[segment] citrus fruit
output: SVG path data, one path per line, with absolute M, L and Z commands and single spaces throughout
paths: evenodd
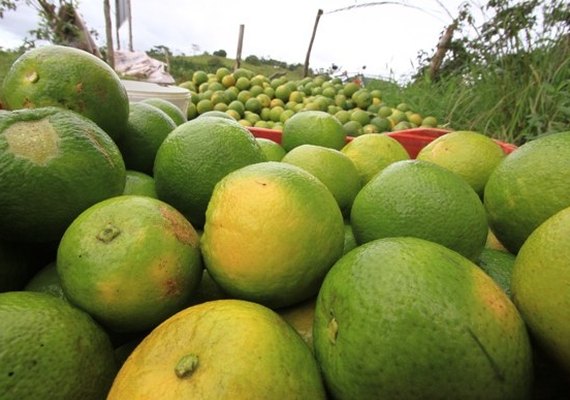
M 328 389 L 334 399 L 355 399 L 378 398 L 395 399 L 442 398 L 529 399 L 532 377 L 531 347 L 524 323 L 516 308 L 498 286 L 474 264 L 454 251 L 432 242 L 412 237 L 396 237 L 376 240 L 358 247 L 341 258 L 328 273 L 319 292 L 316 305 L 313 334 L 314 349 Z
M 250 82 L 248 78 L 244 76 L 237 78 L 235 85 L 240 91 L 243 91 L 249 89 L 250 85 Z
M 410 122 L 414 124 L 415 126 L 419 126 L 422 125 L 423 121 L 423 117 L 418 113 L 411 113 L 409 117 L 408 116 L 409 122 Z
M 498 284 L 509 297 L 511 296 L 511 280 L 512 272 L 515 260 L 515 256 L 508 252 L 485 247 L 476 259 L 476 264 Z
M 344 239 L 343 254 L 347 253 L 359 245 L 356 242 L 352 228 L 349 221 L 345 221 L 345 230 Z
M 323 183 L 309 173 L 298 167 L 280 162 L 265 162 L 247 166 L 228 174 L 216 185 L 206 213 L 206 222 L 201 240 L 204 262 L 213 279 L 231 296 L 257 302 L 274 308 L 288 306 L 314 296 L 326 272 L 342 253 L 344 237 L 344 226 L 341 212 L 333 196 Z
M 488 213 L 489 225 L 498 239 L 511 253 L 516 254 L 528 236 L 543 222 L 549 217 L 570 205 L 570 186 L 566 183 L 570 181 L 570 131 L 544 136 L 524 144 L 508 155 L 503 160 L 492 172 L 485 188 L 484 203 Z
M 484 207 L 476 193 L 464 180 L 454 173 L 430 162 L 418 160 L 405 160 L 391 164 L 374 177 L 357 195 L 353 204 L 350 221 L 358 244 L 362 244 L 379 238 L 399 236 L 412 236 L 439 243 L 474 261 L 486 243 L 488 228 Z
M 397 161 L 406 160 L 410 158 L 408 153 L 403 145 L 395 139 L 385 134 L 365 134 L 354 138 L 341 149 L 342 153 L 352 160 L 358 171 L 363 185 L 369 182 L 376 174 L 389 165 Z
M 391 126 L 390 122 L 387 118 L 379 117 L 373 117 L 370 121 L 371 124 L 374 125 L 379 133 L 387 132 L 391 131 Z
M 207 82 L 208 80 L 208 74 L 204 71 L 200 70 L 193 72 L 192 78 L 192 82 L 197 86 Z
M 295 165 L 307 171 L 324 183 L 333 195 L 339 207 L 344 215 L 349 215 L 354 199 L 361 188 L 361 183 L 359 174 L 353 162 L 344 154 L 337 150 L 320 146 L 306 144 L 296 147 L 290 151 L 283 157 L 281 161 L 289 164 Z
M 243 103 L 242 102 L 238 100 L 235 100 L 231 102 L 228 107 L 229 109 L 234 110 L 239 113 L 240 116 L 243 116 L 245 111 L 245 107 Z
M 245 103 L 245 108 L 246 110 L 251 112 L 258 113 L 261 111 L 262 107 L 261 103 L 259 99 L 255 97 L 250 97 Z
M 196 107 L 198 114 L 203 114 L 209 111 L 213 111 L 213 105 L 210 99 L 202 99 L 197 103 Z
M 256 139 L 266 157 L 267 161 L 281 161 L 284 156 L 285 156 L 286 152 L 282 146 L 278 143 L 272 140 L 264 138 L 257 137 Z
M 322 111 L 306 111 L 295 114 L 285 122 L 282 135 L 282 146 L 288 151 L 302 144 L 310 144 L 333 148 L 338 150 L 344 146 L 346 139 L 346 135 L 342 125 L 334 116 Z
M 57 270 L 55 261 L 48 264 L 37 272 L 27 284 L 24 288 L 25 291 L 41 292 L 47 293 L 65 300 L 65 295 L 63 291 Z
M 387 118 L 391 116 L 393 111 L 391 107 L 385 106 L 381 106 L 379 110 L 378 111 L 378 116 L 382 118 Z
M 96 400 L 104 398 L 111 385 L 117 369 L 112 346 L 106 333 L 88 314 L 72 306 L 68 302 L 45 293 L 19 291 L 0 294 L 0 316 L 3 326 L 0 333 L 0 397 L 4 400 L 41 399 L 52 399 L 73 400 L 77 399 Z
M 181 311 L 164 322 L 141 342 L 122 366 L 108 395 L 108 400 L 144 398 L 159 398 L 164 400 L 200 397 L 205 398 L 260 399 L 325 399 L 325 393 L 318 367 L 309 349 L 298 334 L 275 312 L 259 304 L 238 300 L 219 300 L 200 304 Z
M 231 74 L 231 72 L 228 68 L 224 67 L 221 67 L 217 69 L 215 74 L 218 81 L 222 81 L 223 77 L 227 76 Z
M 234 76 L 230 74 L 231 75 L 227 75 L 222 78 L 221 83 L 222 83 L 224 87 L 228 88 L 234 86 L 236 82 L 236 80 Z
M 361 86 L 356 83 L 352 82 L 348 82 L 344 84 L 343 91 L 345 96 L 349 98 L 351 98 L 353 94 L 359 90 Z
M 158 149 L 165 138 L 176 126 L 174 122 L 165 112 L 158 108 L 149 104 L 142 102 L 137 103 L 131 103 L 128 123 L 124 133 L 117 142 L 125 163 L 126 168 L 150 174 L 152 174 L 155 156 Z
M 216 110 L 212 110 L 204 113 L 197 118 L 213 117 L 217 118 L 221 118 L 229 120 L 233 120 L 233 118 L 225 112 Z
M 368 108 L 372 103 L 372 97 L 369 91 L 365 89 L 360 89 L 358 90 L 352 94 L 351 98 L 354 102 L 357 107 L 364 110 Z
M 428 127 L 433 127 L 433 128 L 437 127 L 438 123 L 436 118 L 433 116 L 426 116 L 428 117 L 424 117 L 422 121 L 421 126 Z
M 159 198 L 172 205 L 184 214 L 196 228 L 200 229 L 204 223 L 206 209 L 215 185 L 218 181 L 230 172 L 249 164 L 266 161 L 264 153 L 252 134 L 244 127 L 231 120 L 220 118 L 198 118 L 178 127 L 168 136 L 159 149 L 155 160 L 154 175 L 156 190 Z
M 4 104 L 8 109 L 35 108 L 54 106 L 70 109 L 92 120 L 110 136 L 114 139 L 118 139 L 126 126 L 129 112 L 129 103 L 126 90 L 114 70 L 102 60 L 87 52 L 75 48 L 56 45 L 49 45 L 30 50 L 21 55 L 11 66 L 4 79 L 2 89 Z
M 130 170 L 126 170 L 126 180 L 124 189 L 123 194 L 128 195 L 139 195 L 151 197 L 156 198 L 158 197 L 156 192 L 155 183 L 153 177 L 144 173 L 138 171 Z
M 147 196 L 118 196 L 96 204 L 79 215 L 67 229 L 59 245 L 57 255 L 57 269 L 65 295 L 74 304 L 83 309 L 107 327 L 116 332 L 135 332 L 152 328 L 174 313 L 186 306 L 199 283 L 202 271 L 202 265 L 199 248 L 199 238 L 194 228 L 177 210 L 161 201 Z
M 334 115 L 339 121 L 343 125 L 350 121 L 350 117 L 351 113 L 349 111 L 343 110 L 339 110 L 341 111 L 337 111 Z
M 359 136 L 363 134 L 363 128 L 361 124 L 357 121 L 351 120 L 343 124 L 343 131 L 344 129 L 346 135 L 350 137 L 355 137 Z
M 292 306 L 277 310 L 278 314 L 293 327 L 311 349 L 313 348 L 313 339 L 312 337 L 314 314 L 316 302 L 316 296 L 301 303 Z
M 197 109 L 196 105 L 192 103 L 191 102 L 188 106 L 187 115 L 187 120 L 191 120 L 195 118 L 199 115 Z
M 513 269 L 511 285 L 513 300 L 519 309 L 532 334 L 542 348 L 570 373 L 570 300 L 570 261 L 567 256 L 570 250 L 567 239 L 570 234 L 570 206 L 556 213 L 545 221 L 534 230 L 524 243 L 516 257 Z
M 292 92 L 288 86 L 284 84 L 282 84 L 275 88 L 275 97 L 283 101 L 284 102 L 288 101 Z
M 466 180 L 482 198 L 486 182 L 492 172 L 505 156 L 505 154 L 501 147 L 491 138 L 480 133 L 469 131 L 454 131 L 439 137 L 434 140 L 421 149 L 415 158 L 435 163 L 456 173 Z
M 144 103 L 152 105 L 158 108 L 167 114 L 174 122 L 177 126 L 187 121 L 187 116 L 183 113 L 181 109 L 171 102 L 167 100 L 159 98 L 148 98 L 141 101 Z
M 65 229 L 80 212 L 99 201 L 122 193 L 125 185 L 125 165 L 118 148 L 111 138 L 92 121 L 72 111 L 53 107 L 26 109 L 0 114 L 0 210 L 0 237 L 12 241 L 16 240 L 40 242 L 58 241 Z
M 353 110 L 350 116 L 351 120 L 357 122 L 362 126 L 369 124 L 370 120 L 370 115 L 368 112 L 358 108 Z

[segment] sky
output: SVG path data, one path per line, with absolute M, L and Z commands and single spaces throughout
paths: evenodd
M 417 68 L 417 53 L 423 51 L 432 54 L 443 31 L 457 13 L 464 0 L 407 0 L 385 1 L 325 0 L 290 0 L 286 1 L 254 0 L 221 0 L 204 2 L 177 0 L 131 0 L 132 14 L 133 46 L 135 51 L 145 51 L 159 45 L 167 46 L 173 53 L 191 55 L 224 49 L 230 58 L 236 57 L 240 24 L 244 25 L 242 60 L 249 55 L 292 63 L 304 63 L 318 10 L 322 8 L 323 14 L 319 21 L 311 53 L 310 67 L 314 69 L 328 69 L 334 64 L 342 71 L 399 79 L 411 75 Z M 16 11 L 7 11 L 0 21 L 0 48 L 10 49 L 19 47 L 32 29 L 36 28 L 39 20 L 36 10 L 22 3 Z M 100 35 L 96 41 L 100 46 L 105 44 L 103 0 L 79 0 L 79 11 L 88 27 L 97 31 Z M 122 49 L 127 49 L 128 27 L 126 22 L 119 31 Z M 110 0 L 114 25 L 114 1 Z M 361 6 L 341 11 L 335 11 L 352 6 Z M 363 8 L 365 3 L 377 3 Z

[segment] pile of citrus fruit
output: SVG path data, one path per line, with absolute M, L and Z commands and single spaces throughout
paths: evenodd
M 416 154 L 390 133 L 368 132 L 352 136 L 338 111 L 334 114 L 322 97 L 356 104 L 368 117 L 377 96 L 346 84 L 315 78 L 294 86 L 243 73 L 219 70 L 214 79 L 196 72 L 192 84 L 202 96 L 199 115 L 187 116 L 170 103 L 153 98 L 130 104 L 119 77 L 96 58 L 78 50 L 50 46 L 30 51 L 15 62 L 2 85 L 0 123 L 0 399 L 371 399 L 561 399 L 570 397 L 570 157 L 570 132 L 557 132 L 512 149 L 476 131 L 441 132 Z M 271 140 L 255 136 L 243 113 L 268 114 L 283 125 Z M 252 94 L 248 99 L 221 101 L 234 87 Z M 109 106 L 117 112 L 102 114 L 97 109 Z
M 342 126 L 344 131 L 351 136 L 358 136 L 362 134 L 402 130 L 421 126 L 434 128 L 439 123 L 435 117 L 421 114 L 415 111 L 406 103 L 388 104 L 383 100 L 381 90 L 370 90 L 353 81 L 344 82 L 337 78 L 329 79 L 323 76 L 309 77 L 298 80 L 290 80 L 283 76 L 272 78 L 257 74 L 245 68 L 240 68 L 234 71 L 221 67 L 214 73 L 199 71 L 194 72 L 191 80 L 179 84 L 191 91 L 191 101 L 186 114 L 189 120 L 210 111 L 217 111 L 225 113 L 240 123 L 241 125 L 282 130 L 285 122 L 300 111 L 323 111 L 335 116 Z

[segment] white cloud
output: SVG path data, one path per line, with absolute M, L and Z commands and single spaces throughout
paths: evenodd
M 150 1 L 144 0 L 132 0 L 133 39 L 135 50 L 147 50 L 157 45 L 163 45 L 178 53 L 192 54 L 192 44 L 198 44 L 201 50 L 211 52 L 221 49 L 225 49 L 229 57 L 235 57 L 240 24 L 245 24 L 245 29 L 242 56 L 253 55 L 272 58 L 290 63 L 304 63 L 318 8 L 325 10 L 320 20 L 311 55 L 311 68 L 328 67 L 333 63 L 349 71 L 357 72 L 366 64 L 366 73 L 388 76 L 392 70 L 397 77 L 414 71 L 416 55 L 420 50 L 433 51 L 442 30 L 451 19 L 435 0 L 424 0 L 419 7 L 418 2 L 400 1 L 414 6 L 382 5 L 360 8 L 334 13 L 327 12 L 352 5 L 366 3 L 349 0 L 308 1 L 304 0 L 274 1 L 251 0 L 244 1 L 219 0 L 199 3 L 173 0 Z M 21 44 L 28 31 L 37 27 L 37 14 L 27 6 L 20 6 L 16 12 L 10 11 L 6 13 L 0 29 L 0 47 L 13 48 Z M 79 9 L 87 25 L 99 33 L 98 44 L 105 44 L 105 28 L 102 2 L 83 0 Z M 461 0 L 441 1 L 452 14 L 456 13 Z M 125 23 L 120 31 L 122 47 L 126 48 L 128 31 Z

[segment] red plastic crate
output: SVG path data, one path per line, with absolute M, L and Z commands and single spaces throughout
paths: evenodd
M 432 141 L 441 136 L 450 132 L 450 130 L 435 128 L 421 128 L 415 128 L 387 133 L 387 134 L 400 142 L 408 152 L 411 158 L 415 158 L 421 149 Z M 270 139 L 280 144 L 281 142 L 281 132 L 279 131 L 265 128 L 253 127 L 248 127 L 255 137 Z M 501 147 L 506 154 L 508 154 L 515 150 L 518 146 L 500 141 L 495 140 Z M 347 137 L 347 142 L 351 141 L 354 137 Z

